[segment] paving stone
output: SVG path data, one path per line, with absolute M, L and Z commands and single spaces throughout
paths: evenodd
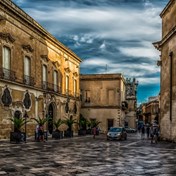
M 175 144 L 163 142 L 156 145 L 151 145 L 149 140 L 139 140 L 137 134 L 130 134 L 127 141 L 106 141 L 106 136 L 97 136 L 96 139 L 92 139 L 92 136 L 87 136 L 68 139 L 58 140 L 60 141 L 52 140 L 44 143 L 40 143 L 29 141 L 25 144 L 12 144 L 3 142 L 0 146 L 0 175 L 27 176 L 95 176 L 99 175 L 122 176 L 158 175 L 168 176 L 173 175 L 176 171 L 175 167 L 176 163 L 176 155 Z

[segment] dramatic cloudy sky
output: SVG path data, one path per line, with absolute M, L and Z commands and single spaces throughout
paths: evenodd
M 81 73 L 84 74 L 109 73 L 121 73 L 126 77 L 136 78 L 139 82 L 138 91 L 138 104 L 147 101 L 148 97 L 158 95 L 160 84 L 160 69 L 157 67 L 156 62 L 159 58 L 159 54 L 152 45 L 152 43 L 161 39 L 161 21 L 159 14 L 168 2 L 170 0 L 12 0 L 20 7 L 38 22 L 54 36 L 63 43 L 75 52 L 83 61 L 81 65 Z

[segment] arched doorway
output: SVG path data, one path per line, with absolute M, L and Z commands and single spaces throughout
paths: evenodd
M 48 124 L 48 130 L 51 135 L 53 131 L 53 125 L 54 111 L 54 107 L 53 103 L 51 103 L 48 108 L 48 119 L 49 117 Z

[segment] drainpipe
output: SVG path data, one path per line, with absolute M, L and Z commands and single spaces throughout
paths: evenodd
M 172 70 L 173 60 L 173 54 L 172 50 L 169 54 L 170 60 L 170 121 L 172 121 L 172 72 L 173 68 Z

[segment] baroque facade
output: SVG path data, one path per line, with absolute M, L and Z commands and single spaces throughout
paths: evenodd
M 125 126 L 128 127 L 132 128 L 136 128 L 136 121 L 137 117 L 136 119 L 137 102 L 137 89 L 138 83 L 134 77 L 133 79 L 127 78 L 126 81 L 126 101 L 128 105 L 128 109 L 126 110 L 125 121 Z
M 115 126 L 124 126 L 125 110 L 124 111 L 125 107 L 121 105 L 125 100 L 125 80 L 121 74 L 94 74 L 92 75 L 80 75 L 80 79 L 81 99 L 81 114 L 87 119 L 92 120 L 96 119 L 96 120 L 101 122 L 99 126 L 102 132 L 107 132 L 110 127 Z
M 79 68 L 81 60 L 77 55 L 57 40 L 39 24 L 22 10 L 11 1 L 9 0 L 1 0 L 0 3 L 0 138 L 9 138 L 9 132 L 13 130 L 13 125 L 9 118 L 16 116 L 23 116 L 26 111 L 29 117 L 37 118 L 39 116 L 44 118 L 49 116 L 52 120 L 45 127 L 51 134 L 53 129 L 53 121 L 60 118 L 68 117 L 79 118 L 79 109 L 80 105 L 79 94 Z M 35 126 L 33 121 L 27 124 L 27 135 L 34 135 Z M 67 104 L 67 109 L 67 113 L 64 109 Z M 63 130 L 67 127 L 62 126 Z
M 176 35 L 176 1 L 174 0 L 170 0 L 166 6 L 161 13 L 160 16 L 162 19 L 162 37 L 161 41 L 153 43 L 156 48 L 161 52 L 160 59 L 158 62 L 158 66 L 162 67 L 161 68 L 161 83 L 160 102 L 161 102 L 160 107 L 161 112 L 160 115 L 160 126 L 161 136 L 162 138 L 167 140 L 176 141 L 176 68 Z

